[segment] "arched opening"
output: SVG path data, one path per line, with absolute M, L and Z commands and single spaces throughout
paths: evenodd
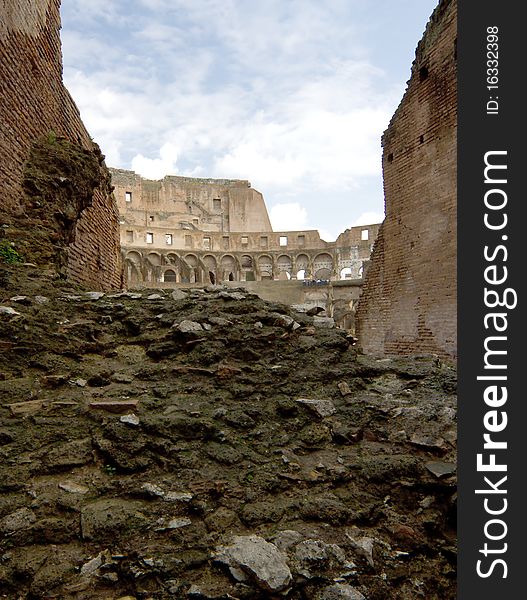
M 297 272 L 296 277 L 299 280 L 304 280 L 306 275 L 306 270 L 304 269 L 302 269 Z
M 213 285 L 216 283 L 217 277 L 217 262 L 214 256 L 210 255 L 203 256 L 203 262 L 208 278 Z
M 167 269 L 164 273 L 164 279 L 163 277 L 164 282 L 176 283 L 176 275 L 175 271 L 171 269 Z
M 242 280 L 249 281 L 255 281 L 254 268 L 254 262 L 252 256 L 248 255 L 243 255 L 240 261 L 242 272 Z
M 160 266 L 162 261 L 161 262 L 161 258 L 160 254 L 154 253 L 149 253 L 147 256 L 148 261 L 154 266 Z
M 243 268 L 252 269 L 253 264 L 253 260 L 251 256 L 247 255 L 243 255 L 241 258 L 241 267 Z
M 287 280 L 291 278 L 292 270 L 292 260 L 290 256 L 286 255 L 282 255 L 278 257 L 277 261 L 278 279 L 283 280 Z
M 273 268 L 272 259 L 270 256 L 265 255 L 258 257 L 258 269 L 262 280 L 266 280 L 273 279 Z
M 314 280 L 330 280 L 332 275 L 333 267 L 333 259 L 331 255 L 327 253 L 321 253 L 315 257 L 313 262 Z
M 340 278 L 341 280 L 350 279 L 352 278 L 352 271 L 351 267 L 346 267 L 340 270 Z
M 224 255 L 221 260 L 221 265 L 222 281 L 236 281 L 236 274 L 237 270 L 236 266 L 236 262 L 233 256 L 229 255 Z
M 315 271 L 314 278 L 317 281 L 329 281 L 331 277 L 331 270 L 326 268 L 322 268 Z

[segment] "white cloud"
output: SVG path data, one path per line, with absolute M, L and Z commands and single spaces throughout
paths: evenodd
M 140 0 L 136 2 L 93 0 L 72 0 L 61 9 L 70 12 L 63 35 L 66 83 L 79 107 L 86 126 L 107 157 L 107 165 L 133 169 L 149 178 L 159 178 L 169 173 L 249 179 L 271 206 L 286 230 L 321 226 L 325 237 L 335 239 L 337 228 L 344 229 L 352 216 L 378 208 L 383 193 L 369 182 L 381 179 L 380 137 L 400 98 L 402 85 L 394 85 L 386 72 L 371 63 L 369 48 L 359 45 L 355 15 L 365 0 L 332 0 L 326 4 L 313 0 L 266 0 L 256 3 L 239 0 Z M 377 213 L 369 223 L 383 220 Z
M 307 210 L 297 202 L 292 203 L 275 204 L 271 207 L 269 217 L 274 231 L 294 231 L 308 229 L 307 224 Z
M 384 214 L 380 213 L 369 211 L 362 213 L 359 217 L 354 220 L 351 225 L 352 227 L 364 225 L 370 225 L 380 223 L 384 220 Z
M 143 156 L 142 154 L 137 154 L 132 160 L 132 169 L 142 176 L 148 179 L 160 179 L 169 174 L 175 174 L 178 172 L 177 163 L 179 151 L 177 147 L 169 143 L 165 143 L 160 150 L 160 158 L 151 159 Z

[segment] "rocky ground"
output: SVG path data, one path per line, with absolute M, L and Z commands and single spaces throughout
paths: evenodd
M 433 358 L 375 360 L 357 353 L 347 332 L 330 327 L 330 321 L 263 301 L 244 291 L 215 287 L 183 293 L 158 290 L 124 293 L 88 293 L 54 280 L 28 265 L 0 270 L 0 599 L 236 599 L 287 598 L 293 600 L 446 600 L 456 598 L 455 480 L 456 372 Z

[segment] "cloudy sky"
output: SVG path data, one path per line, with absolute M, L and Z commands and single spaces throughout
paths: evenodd
M 62 34 L 65 82 L 78 105 L 87 128 L 103 150 L 108 166 L 131 169 L 152 180 L 171 174 L 204 177 L 248 179 L 264 195 L 275 231 L 316 228 L 329 242 L 348 226 L 381 222 L 383 215 L 380 137 L 403 94 L 416 46 L 438 0 L 206 0 L 64 0 L 62 4 Z

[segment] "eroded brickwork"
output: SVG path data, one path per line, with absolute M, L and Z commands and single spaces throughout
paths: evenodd
M 25 165 L 33 145 L 52 131 L 90 152 L 97 152 L 97 148 L 93 143 L 80 118 L 78 109 L 62 83 L 62 61 L 60 37 L 60 0 L 4 0 L 0 6 L 0 79 L 2 83 L 2 99 L 0 106 L 0 223 L 10 226 L 4 229 L 8 238 L 22 247 L 25 259 L 39 263 L 39 247 L 28 238 L 28 232 L 35 229 L 31 206 L 22 187 Z M 121 275 L 117 207 L 106 185 L 100 185 L 94 190 L 90 206 L 83 209 L 80 218 L 76 219 L 71 242 L 65 248 L 67 257 L 65 270 L 74 281 L 96 288 L 120 287 Z M 101 180 L 105 179 L 104 172 L 107 168 L 101 163 Z M 54 243 L 52 230 L 48 242 Z
M 434 353 L 442 357 L 454 358 L 457 352 L 456 305 L 456 194 L 457 96 L 456 67 L 457 5 L 455 0 L 441 0 L 433 14 L 417 50 L 406 92 L 383 137 L 383 167 L 386 217 L 376 242 L 357 313 L 357 330 L 363 350 L 367 353 L 379 355 Z

